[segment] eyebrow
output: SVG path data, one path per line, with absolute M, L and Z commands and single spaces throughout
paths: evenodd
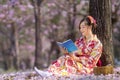
M 80 27 L 83 26 L 81 27 L 85 27 L 85 25 L 80 25 Z

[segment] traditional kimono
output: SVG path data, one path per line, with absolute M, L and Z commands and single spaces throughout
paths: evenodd
M 61 75 L 82 74 L 89 74 L 93 72 L 93 68 L 97 66 L 96 65 L 101 55 L 102 51 L 102 45 L 99 39 L 98 39 L 95 35 L 93 39 L 88 41 L 89 42 L 85 42 L 85 38 L 83 37 L 82 37 L 79 39 L 75 41 L 75 43 L 79 50 L 75 52 L 72 53 L 72 55 L 77 56 L 75 57 L 79 60 L 76 60 L 73 56 L 69 55 L 66 55 L 62 56 L 55 61 L 49 66 L 48 71 L 54 74 Z

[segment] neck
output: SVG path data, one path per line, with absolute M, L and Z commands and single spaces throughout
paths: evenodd
M 94 36 L 91 31 L 89 34 L 85 36 L 86 41 L 92 40 Z

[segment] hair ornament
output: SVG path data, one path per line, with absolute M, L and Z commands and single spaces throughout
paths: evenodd
M 92 23 L 96 24 L 96 20 L 91 16 L 86 16 L 90 19 L 91 23 Z

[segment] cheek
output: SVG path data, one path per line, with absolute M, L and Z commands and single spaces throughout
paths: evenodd
M 84 33 L 87 34 L 88 32 L 88 30 L 86 29 L 84 29 Z
M 82 31 L 87 32 L 87 29 L 85 28 L 83 28 Z
M 89 34 L 90 30 L 86 29 L 86 34 Z

